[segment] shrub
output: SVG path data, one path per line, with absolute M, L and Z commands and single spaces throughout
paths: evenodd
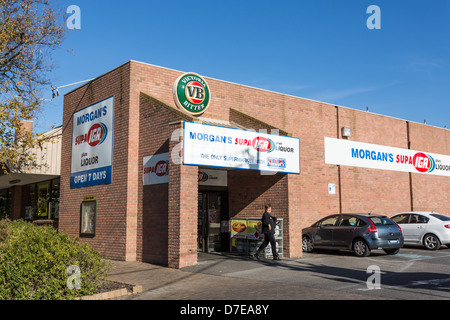
M 9 226 L 10 220 L 8 219 L 1 219 L 0 222 L 0 246 L 4 243 L 8 237 L 10 229 Z
M 103 259 L 99 253 L 86 244 L 79 243 L 78 239 L 69 237 L 64 231 L 58 232 L 50 226 L 39 226 L 21 220 L 0 224 L 0 237 L 4 234 L 8 235 L 6 240 L 0 241 L 0 299 L 7 300 L 73 299 L 78 296 L 90 295 L 96 293 L 97 289 L 107 277 L 111 264 Z M 68 280 L 71 275 L 67 273 L 68 267 L 72 265 L 78 266 L 81 272 L 81 289 L 69 289 Z

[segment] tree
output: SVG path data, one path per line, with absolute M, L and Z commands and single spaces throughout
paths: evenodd
M 17 172 L 23 171 L 33 160 L 32 148 L 41 144 L 43 136 L 25 131 L 22 120 L 29 121 L 35 120 L 43 104 L 43 89 L 50 89 L 50 82 L 45 76 L 54 68 L 50 61 L 50 53 L 59 47 L 64 37 L 65 31 L 63 24 L 58 24 L 58 15 L 51 5 L 51 0 L 0 0 L 0 167 L 0 173 Z

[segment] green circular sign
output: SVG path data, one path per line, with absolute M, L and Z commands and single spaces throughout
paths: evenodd
M 175 102 L 178 108 L 192 115 L 200 115 L 204 113 L 208 107 L 211 99 L 210 91 L 206 81 L 200 76 L 194 73 L 185 73 L 178 78 L 174 83 L 173 92 Z

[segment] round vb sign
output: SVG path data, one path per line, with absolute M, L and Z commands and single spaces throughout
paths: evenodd
M 200 115 L 204 113 L 208 107 L 211 99 L 210 90 L 205 80 L 200 76 L 194 73 L 185 73 L 178 78 L 174 83 L 173 92 L 175 103 L 182 110 L 193 115 Z

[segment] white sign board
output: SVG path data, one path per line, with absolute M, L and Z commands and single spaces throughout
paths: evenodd
M 300 140 L 296 138 L 223 127 L 198 123 L 188 122 L 184 122 L 183 155 L 183 163 L 188 165 L 205 166 L 265 171 L 280 172 L 300 174 Z
M 111 183 L 112 177 L 113 128 L 114 102 L 114 97 L 110 97 L 74 113 L 73 118 L 72 146 L 71 165 L 71 178 L 70 182 L 71 188 L 77 188 L 96 185 Z
M 143 158 L 143 185 L 150 185 L 168 183 L 169 181 L 169 176 L 168 172 L 169 166 L 169 153 L 163 153 L 155 155 L 146 157 Z
M 328 186 L 328 190 L 329 194 L 336 194 L 336 185 L 332 183 L 329 183 Z
M 209 169 L 199 168 L 198 173 L 198 181 L 199 185 L 210 186 L 222 186 L 226 187 L 228 185 L 227 180 L 227 171 L 225 170 L 219 170 Z
M 432 175 L 450 176 L 450 156 L 399 148 L 373 144 L 364 143 L 346 140 L 325 137 L 325 163 L 330 164 L 360 167 L 378 169 L 406 172 L 420 173 Z

